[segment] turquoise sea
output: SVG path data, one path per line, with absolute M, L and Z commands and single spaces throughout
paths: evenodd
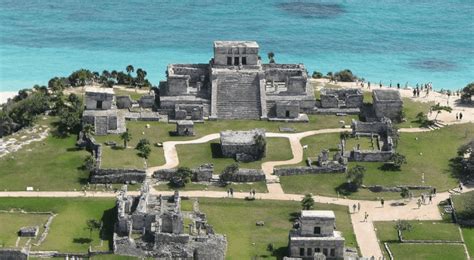
M 153 84 L 164 78 L 167 63 L 206 63 L 212 57 L 212 40 L 257 40 L 261 47 L 261 55 L 266 61 L 266 52 L 274 51 L 276 63 L 304 63 L 310 73 L 314 70 L 325 72 L 349 68 L 356 74 L 374 82 L 409 84 L 432 82 L 436 89 L 459 89 L 474 80 L 474 0 L 401 0 L 289 1 L 244 0 L 240 1 L 163 1 L 141 0 L 126 1 L 108 0 L 0 0 L 0 91 L 16 90 L 36 84 L 47 84 L 48 79 L 55 76 L 65 76 L 74 70 L 81 68 L 96 70 L 123 70 L 129 64 L 144 68 Z

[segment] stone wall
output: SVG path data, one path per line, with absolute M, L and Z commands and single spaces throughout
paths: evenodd
M 4 248 L 0 248 L 0 259 L 3 260 L 27 260 L 28 258 L 29 253 L 26 250 L 22 249 Z
M 102 169 L 98 168 L 91 172 L 89 179 L 90 183 L 131 183 L 133 182 L 140 183 L 144 181 L 146 177 L 146 173 L 145 170 L 131 169 Z
M 127 109 L 131 107 L 133 102 L 130 96 L 130 95 L 126 96 L 116 96 L 116 105 L 118 109 Z
M 400 116 L 403 109 L 403 102 L 400 95 L 398 91 L 394 90 L 373 90 L 373 107 L 376 117 L 380 119 L 380 118 L 387 117 L 393 120 L 398 121 L 401 119 Z
M 302 166 L 298 167 L 275 168 L 273 174 L 279 176 L 289 176 L 296 175 L 313 174 L 334 173 L 342 173 L 346 172 L 347 168 L 347 166 L 343 165 L 333 165 L 329 167 L 325 166 L 321 167 L 317 166 L 307 167 Z
M 322 88 L 320 98 L 322 108 L 342 108 L 340 107 L 349 108 L 358 108 L 362 107 L 363 103 L 363 95 L 361 90 L 357 89 L 349 89 L 351 88 L 343 89 L 336 89 Z
M 155 106 L 155 96 L 153 95 L 143 95 L 139 100 L 138 102 L 141 108 L 154 108 Z
M 220 175 L 222 181 L 231 182 L 252 182 L 265 181 L 265 175 L 262 170 L 256 169 L 239 169 L 237 172 L 228 174 L 221 174 L 221 177 Z
M 350 161 L 365 162 L 388 162 L 394 153 L 393 149 L 389 151 L 371 150 L 358 150 L 354 149 L 354 150 L 350 152 L 350 156 L 349 159 Z
M 198 167 L 199 168 L 192 169 L 193 176 L 192 177 L 192 181 L 199 182 L 203 182 L 203 181 L 207 182 L 210 181 L 214 172 L 214 168 L 212 164 L 204 164 Z M 158 170 L 153 173 L 153 178 L 155 178 L 159 181 L 169 181 L 173 175 L 175 175 L 177 171 L 177 167 L 172 169 L 164 169 Z
M 372 192 L 400 192 L 405 188 L 409 189 L 410 190 L 432 190 L 432 187 L 430 186 L 409 185 L 401 185 L 389 187 L 380 185 L 366 186 L 363 185 L 362 188 L 364 188 L 368 189 Z

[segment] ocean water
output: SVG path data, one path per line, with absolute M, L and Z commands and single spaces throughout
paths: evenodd
M 212 58 L 212 40 L 256 40 L 260 45 L 262 58 L 266 61 L 267 52 L 274 51 L 276 63 L 304 63 L 310 73 L 315 70 L 326 72 L 349 68 L 356 74 L 372 82 L 395 83 L 414 85 L 423 82 L 432 82 L 436 89 L 459 89 L 474 80 L 474 0 L 403 0 L 289 1 L 257 1 L 253 0 L 231 1 L 163 1 L 141 0 L 126 1 L 106 0 L 0 0 L 0 91 L 16 90 L 36 84 L 47 84 L 48 79 L 55 76 L 65 76 L 74 70 L 84 68 L 100 71 L 105 70 L 123 70 L 129 64 L 144 68 L 154 85 L 164 78 L 166 65 L 170 63 L 206 63 Z

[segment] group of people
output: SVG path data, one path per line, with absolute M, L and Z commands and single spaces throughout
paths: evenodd
M 462 112 L 458 112 L 460 113 L 456 113 L 456 119 L 457 121 L 460 120 L 458 121 L 462 120 L 463 116 Z

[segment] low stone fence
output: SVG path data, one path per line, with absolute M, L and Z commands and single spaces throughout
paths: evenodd
M 390 260 L 394 260 L 393 254 L 392 253 L 388 245 L 388 243 L 384 242 L 384 246 L 386 250 L 388 253 Z
M 347 166 L 343 165 L 337 165 L 339 166 L 327 167 L 320 167 L 316 166 L 306 167 L 303 166 L 299 167 L 275 168 L 273 174 L 279 176 L 290 176 L 295 175 L 314 174 L 335 173 L 342 173 L 346 172 L 347 168 Z
M 394 153 L 394 151 L 393 150 L 389 151 L 371 150 L 354 150 L 350 152 L 350 154 L 349 161 L 364 162 L 385 162 L 389 161 Z
M 200 182 L 205 181 L 207 182 L 211 180 L 214 170 L 214 168 L 212 164 L 206 164 L 202 165 L 197 168 L 191 170 L 193 174 L 191 178 L 193 182 Z M 166 169 L 158 170 L 153 173 L 153 178 L 155 178 L 159 181 L 168 181 L 172 178 L 171 177 L 175 175 L 178 169 L 176 168 L 172 168 L 174 169 Z
M 264 181 L 266 180 L 265 175 L 262 170 L 256 169 L 239 169 L 237 172 L 229 174 L 222 174 L 221 176 L 221 180 L 227 182 L 255 182 Z
M 27 260 L 28 258 L 29 253 L 26 249 L 12 248 L 0 248 L 0 259 L 5 260 Z
M 140 183 L 144 181 L 146 177 L 146 171 L 137 169 L 103 169 L 97 168 L 91 172 L 89 180 L 90 182 L 95 184 L 100 183 L 102 184 L 107 183 L 130 183 L 135 182 Z
M 380 185 L 367 186 L 363 185 L 362 186 L 361 188 L 368 189 L 372 192 L 400 192 L 404 189 L 402 188 L 406 188 L 410 190 L 432 190 L 432 186 L 428 186 L 408 185 L 401 185 L 388 187 Z

